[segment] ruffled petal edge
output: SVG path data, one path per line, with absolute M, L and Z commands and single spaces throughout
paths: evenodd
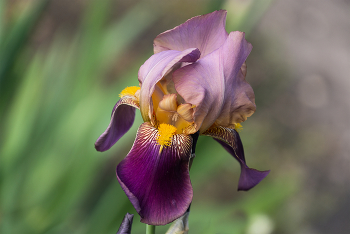
M 167 50 L 176 50 L 181 51 L 185 50 L 189 48 L 198 48 L 201 53 L 201 57 L 203 57 L 217 49 L 224 43 L 228 35 L 225 29 L 225 25 L 227 12 L 224 10 L 219 10 L 203 15 L 196 16 L 188 20 L 184 23 L 170 30 L 165 31 L 157 36 L 154 41 L 154 54 Z

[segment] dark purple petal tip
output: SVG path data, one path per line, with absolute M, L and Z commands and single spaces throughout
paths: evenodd
M 124 218 L 121 224 L 117 233 L 115 234 L 130 234 L 131 232 L 132 225 L 133 221 L 133 216 L 135 215 L 128 213 L 124 216 Z
M 238 191 L 247 191 L 254 187 L 255 186 L 261 181 L 269 174 L 270 170 L 265 171 L 261 171 L 247 167 L 242 166 L 241 171 L 241 173 L 238 186 Z
M 141 217 L 141 222 L 153 225 L 164 225 L 170 223 L 184 214 L 192 201 L 193 193 L 189 175 L 189 159 L 191 154 L 192 142 L 192 138 L 187 135 L 178 134 L 173 136 L 171 146 L 160 146 L 156 140 L 158 130 L 146 122 L 141 125 L 139 129 L 133 146 L 126 158 L 117 166 L 117 178 L 122 188 Z
M 130 129 L 134 121 L 135 117 L 135 108 L 139 108 L 138 103 L 132 98 L 128 96 L 125 96 L 118 101 L 114 107 L 113 110 L 110 123 L 104 133 L 99 137 L 95 143 L 95 147 L 97 151 L 101 151 L 102 152 L 108 150 Z

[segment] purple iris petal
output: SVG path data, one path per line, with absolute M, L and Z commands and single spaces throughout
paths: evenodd
M 235 123 L 243 121 L 255 111 L 254 94 L 252 89 L 248 83 L 244 80 L 244 76 L 241 68 L 250 52 L 252 47 L 244 38 L 244 33 L 240 32 L 231 32 L 225 42 L 220 48 L 194 63 L 176 70 L 173 74 L 173 78 L 176 90 L 186 102 L 196 105 L 194 116 L 195 122 L 201 133 L 210 127 L 214 122 L 218 125 L 228 127 Z
M 114 107 L 112 113 L 111 120 L 107 128 L 103 134 L 99 137 L 95 143 L 96 150 L 101 151 L 105 151 L 109 149 L 131 128 L 135 118 L 135 108 L 139 108 L 138 104 L 133 98 L 129 96 L 125 96 L 118 101 Z
M 132 224 L 133 220 L 133 216 L 135 215 L 128 213 L 124 216 L 124 218 L 121 224 L 117 233 L 115 234 L 130 234 L 131 232 Z
M 161 147 L 156 140 L 158 130 L 147 123 L 143 123 L 139 129 L 135 141 L 131 150 L 124 160 L 117 166 L 117 176 L 118 180 L 129 199 L 141 217 L 141 222 L 153 225 L 164 225 L 173 221 L 183 215 L 189 206 L 192 200 L 193 193 L 189 175 L 189 160 L 191 153 L 192 138 L 187 135 L 178 134 L 173 136 L 171 147 L 164 146 L 160 151 Z
M 198 48 L 201 52 L 201 57 L 203 57 L 215 50 L 219 48 L 225 41 L 228 35 L 225 29 L 225 24 L 227 11 L 221 10 L 204 15 L 194 17 L 188 20 L 184 23 L 172 29 L 162 33 L 155 38 L 154 43 L 154 53 L 158 53 L 162 51 L 169 50 L 177 50 L 182 51 L 189 48 Z
M 138 74 L 139 81 L 143 84 L 141 85 L 140 98 L 140 107 L 142 116 L 145 122 L 147 122 L 151 119 L 149 115 L 152 115 L 153 111 L 151 105 L 151 97 L 155 89 L 155 84 L 159 81 L 175 67 L 183 62 L 195 62 L 200 56 L 199 50 L 195 48 L 191 48 L 184 51 L 180 51 L 170 50 L 159 53 L 152 56 L 140 67 Z
M 222 127 L 215 127 L 207 130 L 203 135 L 211 136 L 225 148 L 240 164 L 241 168 L 241 173 L 238 186 L 238 190 L 242 190 L 247 191 L 255 186 L 263 179 L 269 174 L 270 170 L 264 171 L 259 171 L 255 169 L 249 168 L 246 164 L 244 153 L 243 145 L 240 138 L 239 134 L 236 130 Z

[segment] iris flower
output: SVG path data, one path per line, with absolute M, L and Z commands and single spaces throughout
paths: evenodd
M 98 151 L 105 151 L 115 144 L 130 128 L 134 121 L 136 108 L 140 110 L 144 121 L 138 129 L 134 143 L 129 153 L 117 166 L 116 172 L 119 183 L 140 216 L 142 222 L 153 225 L 164 225 L 173 221 L 183 215 L 190 205 L 193 195 L 189 172 L 189 165 L 193 146 L 193 134 L 211 136 L 217 141 L 240 163 L 241 169 L 238 190 L 248 190 L 260 182 L 270 172 L 251 169 L 246 165 L 242 144 L 237 129 L 243 121 L 253 114 L 256 108 L 254 92 L 249 84 L 245 80 L 247 67 L 245 62 L 253 46 L 245 40 L 244 32 L 235 31 L 228 34 L 225 29 L 226 11 L 221 10 L 192 18 L 180 25 L 157 36 L 154 41 L 154 54 L 140 68 L 138 73 L 139 87 L 129 87 L 123 90 L 120 95 L 121 99 L 117 102 L 113 109 L 110 123 L 106 130 L 96 141 L 95 146 Z

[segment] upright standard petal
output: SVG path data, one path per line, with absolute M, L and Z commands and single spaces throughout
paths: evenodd
M 225 100 L 222 110 L 216 121 L 216 125 L 233 128 L 235 123 L 243 122 L 254 113 L 256 108 L 254 92 L 251 86 L 245 81 L 246 71 L 246 65 L 245 61 L 252 49 L 252 45 L 246 41 L 242 32 L 232 32 L 229 36 L 228 43 L 225 43 L 223 56 L 224 66 L 225 88 L 224 98 Z
M 179 69 L 174 72 L 173 77 L 175 88 L 180 95 L 184 98 L 185 102 L 196 105 L 194 115 L 195 123 L 201 133 L 210 127 L 217 120 L 221 125 L 227 127 L 243 121 L 254 112 L 255 108 L 254 99 L 254 94 L 249 84 L 244 80 L 244 76 L 241 75 L 241 68 L 250 52 L 253 47 L 244 38 L 244 33 L 240 32 L 231 32 L 224 45 L 217 50 L 194 63 Z
M 177 50 L 181 51 L 185 50 L 189 48 L 198 48 L 201 52 L 201 57 L 203 57 L 217 49 L 224 43 L 228 35 L 225 29 L 225 24 L 227 11 L 223 10 L 219 10 L 208 14 L 194 17 L 188 20 L 184 23 L 157 36 L 154 41 L 154 53 L 158 53 L 162 51 L 169 50 Z
M 178 134 L 173 136 L 171 146 L 160 146 L 157 141 L 158 130 L 147 123 L 143 123 L 139 129 L 133 146 L 131 150 L 124 160 L 117 166 L 117 176 L 118 180 L 129 199 L 141 217 L 141 222 L 153 225 L 164 225 L 173 221 L 183 215 L 189 206 L 192 200 L 193 193 L 189 175 L 189 161 L 191 153 L 192 142 L 192 138 L 187 135 Z
M 200 56 L 199 50 L 195 48 L 191 48 L 184 51 L 180 51 L 170 50 L 159 53 L 150 57 L 140 68 L 138 75 L 139 80 L 141 84 L 140 101 L 140 108 L 142 116 L 145 122 L 149 122 L 152 118 L 153 113 L 153 109 L 151 105 L 151 97 L 155 89 L 155 85 L 166 75 L 172 71 L 174 67 L 181 64 L 183 62 L 195 62 Z
M 133 97 L 129 96 L 124 96 L 117 102 L 113 109 L 110 123 L 104 133 L 99 137 L 95 143 L 96 150 L 101 151 L 105 151 L 109 149 L 131 128 L 135 118 L 135 108 L 139 109 L 139 105 L 137 101 Z
M 212 127 L 202 134 L 204 135 L 211 136 L 221 144 L 240 164 L 241 168 L 241 173 L 238 186 L 238 190 L 242 190 L 247 191 L 255 186 L 263 179 L 268 175 L 270 171 L 259 171 L 255 169 L 249 168 L 246 164 L 244 153 L 243 145 L 240 138 L 239 134 L 236 130 L 223 127 Z

